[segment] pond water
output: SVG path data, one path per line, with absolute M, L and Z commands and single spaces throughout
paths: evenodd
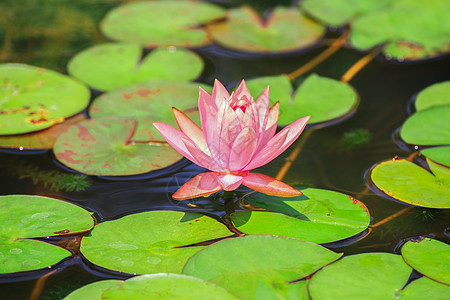
M 448 55 L 432 61 L 396 64 L 377 57 L 360 71 L 350 82 L 360 96 L 360 105 L 352 116 L 335 125 L 317 129 L 307 129 L 298 140 L 306 139 L 300 154 L 283 180 L 290 185 L 320 188 L 343 192 L 365 203 L 369 210 L 374 224 L 402 210 L 408 206 L 368 189 L 366 174 L 374 164 L 397 156 L 405 159 L 413 152 L 399 140 L 397 131 L 410 113 L 411 100 L 414 95 L 429 85 L 450 79 L 450 60 Z M 51 184 L 64 174 L 74 174 L 70 170 L 58 163 L 51 151 L 19 152 L 1 150 L 0 155 L 0 195 L 31 194 L 64 199 L 93 212 L 97 222 L 112 220 L 131 213 L 152 210 L 175 210 L 205 213 L 220 220 L 225 210 L 224 203 L 210 198 L 180 202 L 172 200 L 168 193 L 172 193 L 183 183 L 203 170 L 184 160 L 164 170 L 117 180 L 88 176 L 89 187 L 82 191 L 56 191 Z M 75 8 L 65 0 L 55 8 L 43 6 L 35 18 L 41 22 L 45 13 L 52 14 L 58 11 L 60 19 L 66 17 L 73 22 L 79 13 L 86 21 L 84 35 L 71 31 L 70 26 L 58 30 L 41 23 L 32 23 L 20 17 L 25 24 L 1 25 L 0 36 L 4 43 L 0 58 L 4 62 L 21 62 L 65 72 L 65 66 L 69 58 L 82 49 L 105 40 L 98 32 L 94 32 L 95 25 L 110 8 L 117 5 L 119 1 L 98 1 L 92 6 L 86 1 L 80 1 Z M 398 254 L 400 247 L 407 239 L 417 236 L 428 236 L 450 244 L 450 211 L 415 207 L 390 221 L 356 237 L 352 241 L 330 243 L 331 249 L 345 255 L 369 252 L 386 252 Z M 298 52 L 270 56 L 243 54 L 214 45 L 194 49 L 206 62 L 206 69 L 196 81 L 211 84 L 217 77 L 230 89 L 242 80 L 259 76 L 289 73 L 308 62 L 324 50 L 325 46 Z M 75 255 L 56 265 L 52 269 L 5 276 L 0 274 L 0 296 L 5 299 L 27 299 L 40 283 L 38 279 L 53 270 L 57 270 L 42 283 L 41 299 L 57 299 L 90 282 L 106 278 L 125 279 L 129 277 L 115 272 L 100 269 L 88 263 L 75 250 Z M 338 79 L 364 54 L 343 47 L 311 71 L 324 76 Z M 370 133 L 370 141 L 365 145 L 349 147 L 344 141 L 345 134 L 361 128 Z M 275 177 L 295 145 L 268 165 L 260 168 L 258 172 Z M 13 32 L 20 32 L 21 36 L 13 38 L 8 51 L 6 43 L 9 26 L 13 26 Z M 10 5 L 11 13 L 21 11 L 20 2 L 6 1 L 4 5 Z M 62 243 L 67 239 L 53 238 L 51 243 Z M 260 10 L 271 5 L 270 1 L 265 1 Z M 76 250 L 78 240 L 70 240 Z M 240 4 L 228 2 L 223 4 L 228 6 Z M 33 13 L 23 8 L 22 14 Z M 308 131 L 312 131 L 308 138 L 303 136 Z M 300 77 L 295 83 L 299 83 L 306 77 Z

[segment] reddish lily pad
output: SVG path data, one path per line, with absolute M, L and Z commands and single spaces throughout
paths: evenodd
M 450 208 L 450 174 L 447 167 L 434 164 L 432 170 L 434 174 L 413 163 L 403 159 L 393 160 L 385 161 L 375 166 L 372 170 L 370 175 L 373 182 L 378 188 L 388 195 L 396 199 L 406 203 L 418 206 L 434 208 Z M 441 167 L 444 170 L 440 171 Z
M 100 223 L 92 230 L 91 235 L 83 237 L 81 245 L 81 252 L 91 262 L 104 268 L 134 274 L 167 272 L 174 273 L 180 273 L 183 266 L 188 258 L 203 248 L 203 246 L 181 247 L 209 240 L 232 235 L 223 224 L 211 218 L 197 214 L 168 211 L 152 211 L 125 216 L 117 220 Z
M 251 93 L 255 95 L 262 92 L 267 85 L 270 89 L 270 97 L 272 104 L 280 100 L 280 106 L 279 125 L 288 125 L 304 115 L 311 115 L 309 125 L 321 123 L 320 126 L 331 124 L 344 118 L 349 116 L 356 108 L 359 103 L 358 96 L 355 90 L 349 85 L 333 79 L 312 74 L 305 79 L 295 92 L 293 89 L 290 80 L 284 75 L 264 77 L 248 80 L 247 85 Z
M 445 284 L 450 285 L 450 245 L 430 238 L 426 238 L 420 241 L 409 241 L 403 245 L 402 250 L 401 248 L 402 255 L 407 264 L 426 276 L 432 279 Z
M 88 90 L 84 85 L 69 77 L 47 69 L 21 64 L 0 64 L 0 135 L 9 135 L 26 133 L 41 130 L 61 122 L 66 118 L 76 114 L 83 110 L 88 105 L 90 95 Z
M 138 45 L 130 44 L 109 43 L 94 46 L 81 52 L 73 58 L 68 65 L 68 72 L 73 76 L 84 82 L 93 88 L 102 91 L 109 91 L 135 83 L 158 79 L 160 80 L 187 81 L 197 78 L 200 74 L 203 68 L 203 63 L 200 57 L 195 53 L 185 49 L 172 47 L 155 49 L 142 59 L 142 49 Z
M 297 285 L 288 283 L 311 274 L 322 267 L 338 259 L 342 254 L 335 253 L 319 245 L 290 238 L 266 235 L 256 235 L 222 240 L 203 249 L 189 259 L 183 269 L 183 273 L 204 279 L 222 286 L 242 299 L 286 299 L 293 289 L 300 292 L 302 284 Z M 299 293 L 294 299 L 302 295 Z
M 232 223 L 241 231 L 248 234 L 272 234 L 290 237 L 318 243 L 326 243 L 348 238 L 361 232 L 367 228 L 370 222 L 370 217 L 367 207 L 359 201 L 347 195 L 332 191 L 308 188 L 302 189 L 303 195 L 289 198 L 284 198 L 265 195 L 260 193 L 252 195 L 246 198 L 247 202 L 255 206 L 265 209 L 269 211 L 239 212 L 232 214 Z
M 198 102 L 199 86 L 209 92 L 210 87 L 203 84 L 184 82 L 154 81 L 149 81 L 125 87 L 102 95 L 95 99 L 90 107 L 89 113 L 91 117 L 113 116 L 132 117 L 137 118 L 138 126 L 132 140 L 139 141 L 152 140 L 165 141 L 153 125 L 153 122 L 163 122 L 171 125 L 177 127 L 171 107 L 175 107 L 183 111 L 193 120 L 200 124 L 199 116 L 197 106 Z
M 76 115 L 65 120 L 61 123 L 52 126 L 52 127 L 38 131 L 19 135 L 10 135 L 0 136 L 0 147 L 16 149 L 20 150 L 27 149 L 35 150 L 38 149 L 51 149 L 59 136 L 71 126 L 80 122 L 86 120 L 86 118 L 83 113 L 81 113 Z
M 226 10 L 210 3 L 189 1 L 145 1 L 129 3 L 112 10 L 107 14 L 101 24 L 101 31 L 110 39 L 138 44 L 150 47 L 165 45 L 188 46 L 202 46 L 211 42 L 206 33 L 198 26 L 224 16 Z
M 407 282 L 412 270 L 403 260 L 401 256 L 387 253 L 364 253 L 345 257 L 336 262 L 325 267 L 312 276 L 308 287 L 312 299 L 372 299 L 376 300 L 381 299 L 396 299 L 402 288 Z
M 325 32 L 325 27 L 304 16 L 295 8 L 288 8 L 279 6 L 275 8 L 269 17 L 264 22 L 261 18 L 254 10 L 249 7 L 242 7 L 228 10 L 228 21 L 208 24 L 207 29 L 210 33 L 216 42 L 228 48 L 246 52 L 269 53 L 275 53 L 293 51 L 305 48 L 318 42 Z
M 137 123 L 135 119 L 115 117 L 105 117 L 103 118 L 91 119 L 75 125 L 70 128 L 59 137 L 54 146 L 53 150 L 57 159 L 62 163 L 71 168 L 85 174 L 103 176 L 116 176 L 140 174 L 159 169 L 168 166 L 181 159 L 181 155 L 166 143 L 150 140 L 146 142 L 134 142 L 133 138 L 136 128 Z
M 47 243 L 29 239 L 38 237 L 55 236 L 81 233 L 89 230 L 94 226 L 94 222 L 89 212 L 75 205 L 55 199 L 45 197 L 24 195 L 10 195 L 8 196 L 0 196 L 0 246 L 0 273 L 11 273 L 41 269 L 56 264 L 61 260 L 72 255 L 69 251 Z

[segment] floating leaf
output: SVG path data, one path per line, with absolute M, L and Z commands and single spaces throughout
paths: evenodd
M 450 286 L 443 284 L 437 282 L 426 277 L 422 277 L 422 278 L 415 280 L 409 284 L 407 286 L 401 293 L 401 300 L 423 300 L 425 295 L 428 299 L 439 300 L 447 300 L 450 293 Z
M 87 231 L 93 227 L 94 223 L 90 213 L 75 205 L 55 199 L 37 196 L 21 195 L 10 195 L 8 196 L 0 196 L 0 246 L 0 273 L 11 273 L 41 269 L 56 264 L 61 260 L 72 255 L 69 251 L 47 243 L 34 240 L 27 240 L 30 238 L 74 234 Z
M 366 207 L 363 203 L 344 194 L 332 191 L 308 188 L 302 189 L 303 195 L 289 198 L 271 196 L 259 193 L 249 196 L 246 201 L 255 206 L 269 210 L 269 212 L 258 211 L 246 212 L 239 212 L 232 214 L 232 221 L 235 227 L 246 234 L 272 234 L 300 239 L 317 243 L 327 243 L 347 238 L 359 233 L 366 229 L 370 222 L 370 216 Z
M 434 147 L 421 150 L 421 153 L 428 158 L 436 162 L 448 166 L 446 167 L 450 167 L 450 146 L 446 146 L 448 147 Z
M 125 216 L 117 220 L 104 222 L 96 226 L 89 236 L 82 237 L 81 252 L 91 262 L 104 268 L 133 274 L 154 273 L 162 272 L 179 273 L 187 259 L 202 248 L 202 246 L 180 247 L 226 236 L 231 234 L 224 225 L 211 218 L 195 214 L 170 211 L 152 211 Z
M 178 80 L 193 80 L 199 76 L 203 67 L 203 63 L 200 57 L 193 52 L 184 49 L 172 47 L 155 49 L 141 60 L 142 50 L 138 45 L 109 43 L 94 46 L 81 52 L 73 58 L 68 65 L 68 72 L 73 76 L 84 82 L 95 89 L 103 91 L 109 91 L 135 83 L 156 79 L 177 81 Z
M 289 282 L 302 278 L 314 272 L 323 266 L 330 263 L 339 258 L 343 254 L 338 254 L 316 244 L 289 238 L 265 235 L 248 236 L 226 239 L 211 245 L 200 251 L 189 259 L 183 269 L 183 273 L 204 279 L 222 286 L 242 299 L 286 299 L 288 292 L 301 286 L 290 286 Z
M 407 282 L 412 270 L 403 260 L 400 255 L 384 253 L 367 253 L 347 256 L 317 272 L 311 279 L 309 285 L 309 291 L 312 299 L 378 299 L 396 299 L 400 291 Z
M 91 119 L 75 125 L 70 128 L 59 137 L 54 146 L 53 150 L 57 159 L 65 165 L 84 174 L 102 176 L 116 176 L 140 174 L 159 169 L 170 165 L 181 159 L 181 155 L 166 143 L 154 142 L 134 142 L 133 138 L 136 128 L 136 120 L 117 117 L 105 117 L 103 118 Z
M 304 0 L 300 2 L 301 8 L 307 13 L 324 23 L 337 27 L 341 26 L 359 16 L 382 9 L 392 1 L 388 0 L 381 0 L 377 1 L 367 0 Z
M 413 145 L 446 145 L 450 144 L 450 122 L 447 121 L 450 119 L 450 105 L 444 106 L 435 106 L 415 113 L 406 120 L 401 129 L 400 134 L 401 138 L 406 142 Z
M 421 111 L 434 106 L 450 105 L 450 81 L 444 81 L 446 82 L 437 83 L 430 86 L 421 91 L 417 96 L 415 100 L 415 107 L 417 111 Z
M 80 122 L 87 119 L 86 118 L 83 113 L 81 113 L 67 119 L 63 122 L 52 126 L 49 128 L 34 132 L 18 135 L 10 135 L 0 136 L 0 147 L 10 148 L 22 150 L 25 149 L 51 149 L 53 146 L 57 138 L 66 130 L 71 126 Z
M 128 42 L 150 47 L 165 45 L 188 46 L 202 46 L 211 42 L 205 32 L 197 26 L 224 16 L 225 10 L 213 4 L 202 2 L 184 1 L 157 1 L 153 2 L 147 1 L 128 3 L 110 11 L 101 23 L 101 31 L 110 39 Z
M 403 245 L 402 250 L 401 248 L 402 255 L 407 264 L 421 273 L 430 278 L 445 284 L 450 285 L 450 246 L 447 244 L 430 238 L 426 238 L 417 242 L 413 241 L 409 241 Z
M 317 42 L 325 34 L 325 27 L 303 16 L 297 9 L 278 6 L 272 12 L 268 19 L 263 21 L 259 15 L 254 10 L 249 7 L 242 7 L 228 10 L 228 21 L 208 24 L 207 29 L 210 33 L 215 41 L 225 47 L 241 51 L 262 53 L 269 52 L 275 53 L 299 50 L 307 47 Z
M 89 113 L 91 117 L 99 117 L 115 115 L 125 117 L 133 117 L 137 119 L 137 128 L 132 140 L 137 141 L 144 141 L 149 140 L 165 141 L 153 125 L 153 122 L 163 122 L 171 125 L 177 128 L 177 125 L 171 108 L 176 107 L 184 112 L 193 120 L 200 124 L 197 106 L 199 92 L 199 83 L 183 82 L 153 81 L 149 81 L 125 87 L 102 95 L 95 99 L 90 107 Z M 204 90 L 209 91 L 211 87 L 201 84 L 200 85 Z
M 98 281 L 87 285 L 80 288 L 67 295 L 63 300 L 81 300 L 79 299 L 88 300 L 101 300 L 103 292 L 113 287 L 122 285 L 123 281 L 119 280 L 101 280 L 103 281 Z
M 375 166 L 371 173 L 371 178 L 374 184 L 381 190 L 388 195 L 403 202 L 413 205 L 434 208 L 450 208 L 450 193 L 449 176 L 442 173 L 433 174 L 409 161 L 401 159 L 397 160 L 393 160 L 385 161 Z
M 21 64 L 0 64 L 0 135 L 7 135 L 27 133 L 47 128 L 55 124 L 62 122 L 64 118 L 69 117 L 83 110 L 89 104 L 89 91 L 85 86 L 69 77 L 47 69 Z
M 355 90 L 348 84 L 332 79 L 312 74 L 306 78 L 294 94 L 291 83 L 285 75 L 262 77 L 250 80 L 246 83 L 252 94 L 257 95 L 262 92 L 266 86 L 270 86 L 270 96 L 272 103 L 280 100 L 280 105 L 279 125 L 287 125 L 305 115 L 311 115 L 308 125 L 325 122 L 337 121 L 351 114 L 356 108 L 358 104 L 358 96 Z
M 104 292 L 102 296 L 105 299 L 184 299 L 188 300 L 193 299 L 231 299 L 236 300 L 238 299 L 225 289 L 210 282 L 204 281 L 198 278 L 180 274 L 159 273 L 147 275 L 137 276 L 127 280 L 120 286 L 113 287 Z

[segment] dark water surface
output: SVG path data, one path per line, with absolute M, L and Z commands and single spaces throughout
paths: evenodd
M 331 127 L 314 130 L 283 181 L 294 186 L 308 186 L 344 192 L 364 202 L 369 209 L 373 224 L 409 206 L 379 195 L 367 189 L 366 173 L 375 163 L 395 157 L 407 157 L 413 152 L 396 140 L 395 133 L 408 116 L 408 105 L 413 95 L 429 85 L 450 79 L 450 56 L 438 60 L 414 64 L 393 64 L 380 59 L 374 60 L 349 82 L 360 94 L 360 104 L 355 114 L 346 120 Z M 113 219 L 135 212 L 166 209 L 206 213 L 219 219 L 224 215 L 224 203 L 210 199 L 193 200 L 197 208 L 189 207 L 189 201 L 179 202 L 172 200 L 168 194 L 175 192 L 180 185 L 203 170 L 184 160 L 166 170 L 121 180 L 114 180 L 89 176 L 90 187 L 81 192 L 53 191 L 45 181 L 32 182 L 40 175 L 56 170 L 60 174 L 72 174 L 55 161 L 51 151 L 36 153 L 22 153 L 0 152 L 0 195 L 19 194 L 29 194 L 46 196 L 67 200 L 94 212 L 98 222 Z M 55 6 L 51 0 L 47 8 L 35 4 L 19 7 L 25 1 L 1 1 L 0 6 L 0 41 L 4 41 L 0 59 L 4 62 L 23 62 L 53 69 L 63 72 L 68 59 L 78 51 L 104 41 L 94 27 L 106 11 L 121 1 L 79 1 L 76 5 L 64 0 Z M 413 208 L 401 216 L 376 228 L 363 239 L 330 244 L 331 249 L 349 254 L 381 251 L 399 254 L 399 248 L 405 240 L 415 236 L 425 235 L 450 243 L 449 210 Z M 198 81 L 212 84 L 215 77 L 231 88 L 241 80 L 259 76 L 288 73 L 303 65 L 326 48 L 320 47 L 310 51 L 267 57 L 236 53 L 213 45 L 195 51 L 205 59 L 208 66 Z M 0 276 L 0 299 L 28 299 L 40 276 L 56 270 L 44 283 L 41 299 L 58 299 L 73 290 L 95 280 L 107 278 L 124 279 L 128 276 L 95 268 L 84 261 L 77 252 L 76 241 L 72 241 L 76 254 L 48 270 L 28 272 L 26 276 Z M 312 71 L 323 76 L 339 79 L 351 65 L 364 55 L 348 49 L 342 49 Z M 57 13 L 75 22 L 77 13 L 83 17 L 85 28 L 82 35 L 69 30 L 65 33 L 42 33 L 47 26 L 38 16 L 47 10 L 49 15 Z M 367 129 L 371 134 L 371 140 L 367 145 L 350 148 L 342 143 L 344 133 L 355 129 Z M 275 177 L 295 144 L 282 155 L 266 166 L 259 168 L 259 172 Z M 15 19 L 22 24 L 5 25 L 2 21 L 10 14 L 19 14 L 22 10 L 22 16 Z M 28 21 L 23 15 L 35 13 L 40 9 L 39 13 Z M 15 36 L 12 40 L 7 36 L 12 25 Z M 53 243 L 63 243 L 62 239 L 53 239 Z M 31 1 L 28 3 L 42 3 L 45 1 Z

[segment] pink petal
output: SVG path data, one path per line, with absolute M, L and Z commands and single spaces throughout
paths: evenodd
M 192 155 L 186 147 L 184 142 L 183 142 L 182 138 L 189 139 L 184 133 L 173 127 L 165 123 L 155 122 L 153 124 L 159 132 L 164 139 L 177 151 L 185 157 L 193 162 L 193 163 L 198 164 L 198 162 Z
M 182 200 L 189 199 L 202 196 L 206 197 L 212 194 L 221 190 L 222 189 L 217 180 L 217 173 L 211 172 L 206 172 L 198 175 L 193 178 L 180 187 L 172 197 L 173 199 L 178 200 Z
M 259 119 L 259 123 L 260 129 L 259 127 L 259 132 L 265 130 L 269 114 L 270 99 L 269 92 L 269 86 L 267 86 L 257 99 L 256 103 Z
M 218 130 L 220 129 L 217 124 L 217 118 L 219 113 L 219 109 L 214 102 L 207 92 L 200 88 L 199 99 L 198 106 L 201 120 L 202 128 L 209 151 L 212 157 L 218 161 L 219 150 L 217 138 L 218 134 Z
M 307 116 L 299 119 L 287 126 L 272 138 L 259 152 L 255 153 L 254 158 L 243 170 L 250 170 L 266 164 L 270 162 L 284 151 L 296 140 L 303 130 L 310 117 L 311 116 Z M 284 141 L 280 146 L 280 140 L 284 140 Z
M 289 197 L 298 196 L 302 194 L 302 192 L 297 190 L 286 184 L 269 176 L 261 174 L 255 173 L 250 173 L 244 177 L 242 184 L 254 190 L 265 194 L 282 197 Z
M 248 100 L 252 100 L 253 99 L 250 92 L 247 87 L 244 80 L 242 80 L 240 84 L 236 90 L 235 95 L 238 99 L 242 98 L 245 96 Z
M 176 108 L 172 108 L 175 118 L 179 127 L 181 131 L 187 135 L 199 148 L 207 154 L 209 154 L 209 152 L 203 132 L 199 126 L 194 122 L 185 114 Z
M 242 120 L 242 127 L 249 127 L 253 129 L 255 133 L 259 133 L 260 122 L 259 120 L 258 111 L 255 102 L 251 101 L 253 102 L 250 102 L 245 111 L 245 113 Z
M 274 135 L 276 131 L 277 127 L 279 113 L 280 105 L 280 104 L 278 100 L 270 109 L 266 124 L 264 129 L 260 134 L 257 149 L 256 151 L 260 151 L 268 142 Z
M 247 165 L 252 157 L 256 147 L 258 139 L 256 134 L 252 128 L 246 128 L 243 129 L 235 140 L 232 146 L 230 154 L 228 167 L 230 171 L 240 171 L 243 167 Z
M 228 102 L 228 100 L 230 96 L 226 88 L 216 79 L 215 80 L 214 85 L 211 97 L 213 98 L 215 102 L 217 107 L 220 107 L 221 103 L 225 101 Z
M 218 181 L 220 185 L 224 190 L 229 191 L 237 189 L 241 184 L 243 180 L 243 177 L 238 175 L 226 174 L 221 174 L 223 175 L 218 175 Z
M 219 164 L 223 169 L 228 169 L 231 148 L 235 140 L 241 131 L 242 130 L 239 121 L 238 117 L 233 109 L 232 109 L 227 105 L 223 105 L 219 110 L 217 117 L 217 122 L 215 130 L 216 134 L 212 143 L 215 152 L 218 150 L 218 154 Z M 208 144 L 210 147 L 210 151 L 212 145 Z M 214 155 L 212 150 L 211 152 L 213 156 Z
M 187 150 L 189 151 L 196 161 L 196 164 L 207 169 L 212 170 L 210 171 L 220 172 L 224 171 L 211 156 L 208 155 L 201 149 L 192 141 L 188 138 L 181 137 L 182 142 L 185 144 Z

